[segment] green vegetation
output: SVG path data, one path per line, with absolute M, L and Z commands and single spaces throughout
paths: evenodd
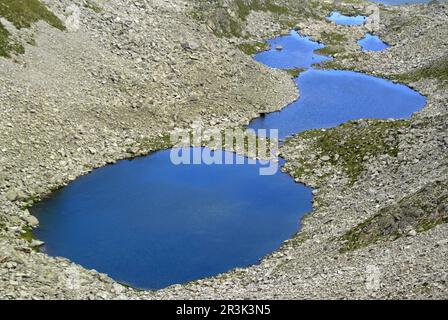
M 347 37 L 343 34 L 336 32 L 329 31 L 331 32 L 329 32 L 325 31 L 321 33 L 321 41 L 326 45 L 324 46 L 326 47 L 315 50 L 315 53 L 323 55 L 329 55 L 333 56 L 333 55 L 345 52 L 345 50 L 342 44 L 348 41 Z
M 45 5 L 38 0 L 0 0 L 0 15 L 12 23 L 17 28 L 29 28 L 31 24 L 41 20 L 46 21 L 50 25 L 61 30 L 65 29 L 63 22 L 56 17 L 52 12 L 47 9 Z
M 239 154 L 245 155 L 250 157 L 254 156 L 263 157 L 270 154 L 271 150 L 271 142 L 268 137 L 264 138 L 256 136 L 254 133 L 241 127 L 234 128 L 224 129 L 220 131 L 220 141 L 216 141 L 213 137 L 208 141 L 203 141 L 202 144 L 203 146 L 212 148 L 216 148 L 232 152 L 233 151 Z M 241 142 L 243 143 L 242 149 L 238 148 Z M 262 152 L 266 152 L 266 154 L 259 154 Z M 232 137 L 232 141 L 228 140 Z
M 134 155 L 142 155 L 147 154 L 154 151 L 167 149 L 173 146 L 173 144 L 171 141 L 171 137 L 169 133 L 164 133 L 157 137 L 151 138 L 143 138 L 135 145 L 130 146 L 127 148 L 127 152 Z
M 236 4 L 238 8 L 238 15 L 241 20 L 245 21 L 251 10 L 255 11 L 259 11 L 270 12 L 276 14 L 288 14 L 288 8 L 276 4 L 271 0 L 253 0 L 249 1 L 245 0 L 235 0 Z
M 320 155 L 320 157 L 326 156 L 330 157 L 328 163 L 335 167 L 341 166 L 349 178 L 351 184 L 355 183 L 360 175 L 365 170 L 364 165 L 368 158 L 382 154 L 386 154 L 396 157 L 398 153 L 398 129 L 409 126 L 409 122 L 404 120 L 390 121 L 373 120 L 368 122 L 360 121 L 351 121 L 334 128 L 326 130 L 313 130 L 307 131 L 291 139 L 304 139 L 312 141 L 310 148 Z M 313 165 L 303 159 L 298 161 L 301 165 L 294 169 L 294 176 L 299 178 L 313 169 Z
M 401 32 L 405 29 L 413 27 L 418 27 L 419 25 L 423 25 L 427 23 L 422 16 L 414 15 L 406 17 L 401 16 L 403 15 L 398 15 L 394 16 L 394 12 L 386 11 L 388 15 L 392 17 L 390 24 L 388 28 L 395 33 L 397 33 Z
M 296 68 L 294 69 L 287 69 L 285 70 L 292 78 L 296 78 L 303 72 L 307 70 L 304 68 Z
M 251 56 L 263 51 L 265 51 L 269 49 L 269 44 L 265 42 L 259 41 L 255 41 L 257 42 L 251 42 L 243 43 L 238 46 L 241 51 L 242 51 L 246 54 Z
M 65 29 L 64 23 L 60 20 L 38 0 L 0 0 L 0 16 L 12 23 L 17 29 L 28 28 L 34 23 L 40 20 L 45 21 L 52 26 L 61 30 Z M 0 23 L 0 56 L 6 57 L 10 57 L 12 53 L 19 54 L 24 54 L 24 47 L 15 40 L 12 40 L 10 32 Z
M 257 11 L 270 12 L 277 15 L 287 14 L 289 10 L 285 7 L 280 6 L 276 4 L 271 0 L 235 0 L 236 7 L 236 11 L 237 19 L 231 17 L 227 17 L 229 23 L 228 28 L 217 32 L 216 34 L 220 36 L 229 37 L 233 36 L 240 37 L 242 33 L 243 28 L 243 24 L 246 20 L 251 11 Z
M 321 33 L 321 39 L 325 44 L 330 45 L 340 44 L 340 43 L 348 41 L 347 37 L 344 34 L 336 32 L 330 31 L 325 31 Z
M 359 53 L 355 52 L 353 53 L 342 53 L 339 55 L 337 59 L 334 59 L 326 61 L 320 64 L 320 67 L 324 69 L 341 70 L 349 70 L 358 71 L 349 63 L 350 64 L 345 64 L 340 61 L 345 60 L 354 61 L 360 61 L 362 58 Z M 317 52 L 320 50 L 316 50 L 317 54 L 322 52 Z M 337 53 L 341 53 L 339 52 L 334 52 Z
M 415 193 L 404 198 L 395 205 L 387 207 L 381 210 L 375 215 L 352 229 L 340 238 L 340 240 L 346 241 L 340 250 L 342 253 L 362 248 L 380 241 L 393 241 L 407 234 L 408 230 L 415 230 L 415 232 L 424 232 L 442 223 L 448 223 L 448 180 L 431 183 Z
M 322 48 L 315 50 L 315 53 L 322 55 L 333 56 L 336 54 L 342 53 L 346 51 L 345 50 L 344 48 L 340 46 L 329 45 Z
M 391 76 L 391 79 L 401 82 L 407 82 L 407 83 L 419 81 L 423 79 L 437 79 L 443 87 L 448 87 L 448 56 L 445 56 L 440 59 L 430 63 L 425 66 L 410 72 Z
M 247 18 L 251 11 L 268 12 L 276 16 L 276 20 L 284 27 L 293 28 L 300 18 L 312 17 L 316 17 L 310 4 L 313 1 L 301 3 L 293 3 L 281 4 L 275 0 L 236 0 L 228 6 L 223 6 L 221 1 L 198 1 L 193 9 L 189 14 L 192 18 L 202 22 L 207 22 L 208 25 L 212 26 L 215 35 L 221 37 L 243 37 L 243 32 Z
M 299 246 L 306 242 L 307 240 L 311 239 L 310 235 L 304 231 L 301 231 L 288 241 L 288 245 L 289 244 L 295 247 Z M 303 222 L 303 217 L 302 220 Z
M 31 243 L 35 238 L 33 234 L 33 229 L 30 227 L 25 227 L 23 230 L 22 235 L 21 233 L 21 238 L 29 243 Z M 36 252 L 40 252 L 40 248 L 38 247 L 32 247 L 32 250 Z
M 97 4 L 92 0 L 85 0 L 85 7 L 94 11 L 94 12 L 98 13 L 102 12 L 103 9 Z
M 32 230 L 32 228 L 28 227 L 26 227 L 22 230 L 25 231 L 21 234 L 21 238 L 25 240 L 30 243 L 31 243 L 34 238 Z
M 20 54 L 24 54 L 24 47 L 19 43 L 10 39 L 10 32 L 4 28 L 2 24 L 0 22 L 0 56 L 6 57 L 10 57 L 10 53 L 13 52 Z

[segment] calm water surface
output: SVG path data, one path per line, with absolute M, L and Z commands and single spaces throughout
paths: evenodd
M 273 68 L 287 69 L 302 68 L 309 68 L 311 65 L 329 60 L 331 58 L 321 55 L 313 53 L 316 50 L 324 47 L 324 45 L 311 40 L 307 37 L 301 36 L 297 31 L 292 31 L 290 34 L 266 41 L 270 44 L 271 49 L 260 53 L 255 56 L 254 59 Z
M 367 33 L 364 38 L 363 38 L 357 42 L 361 47 L 363 51 L 382 51 L 388 48 L 390 46 L 389 45 L 382 41 L 378 36 Z
M 296 183 L 286 174 L 280 172 L 273 176 L 260 176 L 258 170 L 263 164 L 251 165 L 173 165 L 170 160 L 170 149 L 130 161 L 126 160 L 113 165 L 98 169 L 87 175 L 79 178 L 31 209 L 40 221 L 40 226 L 35 232 L 36 237 L 46 242 L 45 251 L 52 256 L 63 256 L 81 265 L 106 273 L 116 280 L 141 288 L 156 289 L 213 275 L 238 267 L 243 267 L 255 264 L 265 255 L 274 251 L 298 230 L 301 217 L 311 210 L 312 193 L 310 189 Z M 225 152 L 218 151 L 223 157 Z
M 327 19 L 334 22 L 339 25 L 363 25 L 366 19 L 366 17 L 361 15 L 353 16 L 347 16 L 335 11 L 331 13 L 331 14 Z

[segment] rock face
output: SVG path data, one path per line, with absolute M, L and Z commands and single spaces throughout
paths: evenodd
M 218 7 L 211 1 L 159 0 L 132 2 L 122 0 L 102 1 L 61 0 L 47 2 L 58 17 L 69 17 L 70 31 L 60 31 L 40 21 L 18 31 L 17 37 L 25 39 L 33 33 L 35 45 L 25 44 L 25 53 L 12 59 L 0 58 L 0 273 L 0 298 L 108 299 L 117 298 L 448 298 L 448 254 L 448 226 L 445 222 L 446 208 L 440 183 L 447 180 L 447 93 L 443 74 L 437 66 L 445 61 L 448 32 L 448 4 L 383 8 L 378 34 L 393 47 L 381 53 L 361 53 L 356 42 L 367 30 L 363 27 L 334 26 L 325 22 L 329 4 L 323 1 L 274 0 L 270 7 L 238 6 L 234 0 L 220 0 Z M 347 156 L 343 154 L 323 154 L 311 137 L 296 137 L 286 142 L 281 151 L 287 162 L 285 169 L 297 180 L 316 187 L 314 211 L 302 221 L 302 231 L 259 265 L 156 292 L 137 291 L 120 285 L 103 274 L 85 269 L 65 259 L 50 257 L 29 248 L 42 245 L 37 239 L 30 243 L 23 239 L 22 228 L 38 225 L 38 220 L 22 210 L 34 201 L 93 169 L 123 158 L 140 155 L 169 145 L 168 132 L 174 128 L 188 128 L 198 119 L 206 126 L 230 127 L 243 125 L 259 114 L 278 110 L 297 98 L 297 89 L 287 73 L 262 66 L 236 48 L 246 41 L 257 41 L 286 31 L 293 23 L 305 34 L 330 44 L 335 59 L 330 63 L 339 68 L 352 69 L 407 81 L 428 98 L 428 106 L 400 127 L 393 125 L 375 135 L 375 142 L 393 146 L 397 153 L 383 152 L 360 156 L 355 178 L 349 176 L 341 163 Z M 332 129 L 336 136 L 379 130 L 375 121 L 365 120 L 348 130 L 344 127 Z M 344 250 L 351 239 L 370 239 L 352 250 Z M 439 222 L 422 231 L 419 223 L 428 217 Z M 399 230 L 403 235 L 392 240 L 388 235 Z M 198 6 L 204 6 L 204 16 L 197 18 Z M 77 24 L 74 6 L 79 7 L 79 30 Z M 363 10 L 362 1 L 355 10 Z

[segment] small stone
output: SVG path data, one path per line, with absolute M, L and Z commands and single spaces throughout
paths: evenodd
M 409 236 L 413 237 L 417 235 L 417 231 L 413 229 L 411 229 L 408 233 Z
M 30 244 L 31 247 L 40 247 L 44 245 L 45 243 L 45 242 L 38 240 L 33 239 Z
M 187 50 L 194 51 L 200 48 L 199 44 L 193 41 L 187 41 L 189 42 L 182 43 L 181 46 L 184 50 Z
M 331 158 L 328 156 L 323 156 L 322 158 L 321 156 L 321 160 L 325 162 L 329 161 Z
M 6 197 L 9 201 L 13 201 L 17 200 L 18 196 L 18 192 L 15 190 L 14 189 L 10 189 L 5 195 Z
M 29 226 L 33 227 L 33 228 L 38 226 L 39 222 L 39 221 L 35 216 L 31 215 L 25 217 L 25 220 Z
M 121 285 L 117 283 L 112 284 L 113 290 L 116 294 L 120 294 L 124 292 L 125 290 L 124 286 Z

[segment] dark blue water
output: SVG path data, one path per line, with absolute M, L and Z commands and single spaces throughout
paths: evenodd
M 264 117 L 255 119 L 250 123 L 249 127 L 255 129 L 279 129 L 279 137 L 283 138 L 309 129 L 334 127 L 349 120 L 365 118 L 407 118 L 414 112 L 420 110 L 426 103 L 425 97 L 405 86 L 367 75 L 350 71 L 328 71 L 311 69 L 301 74 L 295 81 L 300 89 L 300 98 L 282 111 L 268 114 Z
M 426 103 L 426 98 L 408 87 L 379 78 L 351 71 L 317 70 L 310 68 L 306 71 L 301 73 L 295 80 L 300 92 L 300 99 L 279 112 L 275 112 L 253 120 L 248 127 L 254 129 L 279 129 L 279 139 L 310 129 L 334 127 L 347 121 L 364 118 L 408 118 L 415 112 L 423 108 Z M 281 54 L 289 60 L 286 68 L 294 64 L 309 67 L 309 63 L 313 61 L 314 53 L 309 49 L 321 45 L 295 33 L 294 37 L 281 37 L 282 44 L 286 44 Z M 274 68 L 285 68 L 282 63 L 276 61 L 280 57 L 278 52 L 270 50 L 254 56 L 256 60 Z M 306 49 L 300 55 L 296 54 L 295 42 L 306 43 Z M 293 47 L 291 55 L 288 51 Z
M 36 237 L 46 242 L 45 252 L 53 256 L 63 256 L 88 268 L 92 268 L 108 274 L 115 279 L 137 287 L 154 289 L 218 274 L 237 267 L 243 267 L 257 263 L 263 256 L 276 250 L 282 243 L 298 231 L 300 218 L 311 209 L 312 194 L 310 189 L 296 183 L 286 174 L 280 172 L 272 176 L 260 176 L 258 170 L 263 165 L 182 165 L 176 166 L 171 163 L 168 150 L 155 153 L 149 156 L 98 169 L 87 175 L 79 178 L 34 207 L 32 211 L 39 218 L 41 226 L 35 232 Z
M 338 12 L 332 12 L 331 14 L 327 19 L 334 22 L 339 25 L 363 25 L 367 17 L 359 15 L 355 16 L 347 16 L 342 14 Z
M 314 51 L 325 46 L 323 45 L 311 40 L 307 37 L 302 36 L 295 31 L 293 31 L 288 35 L 279 37 L 268 41 L 272 49 L 257 54 L 254 58 L 257 61 L 265 64 L 273 68 L 289 69 L 300 68 L 307 68 L 316 63 L 320 63 L 330 59 L 331 58 L 321 55 L 315 54 Z M 282 50 L 278 50 L 278 46 L 282 46 Z
M 362 47 L 362 51 L 382 51 L 390 47 L 389 45 L 385 43 L 377 36 L 367 33 L 364 38 L 358 41 L 358 44 Z

